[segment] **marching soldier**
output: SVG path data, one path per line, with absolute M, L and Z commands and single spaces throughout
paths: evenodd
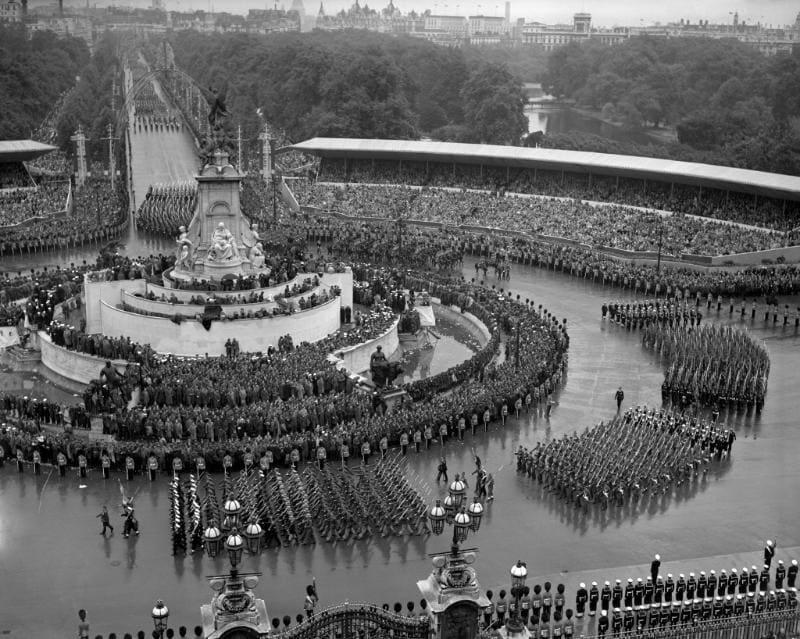
M 57 455 L 57 463 L 59 471 L 59 476 L 63 478 L 66 474 L 67 463 L 67 459 L 63 452 L 59 451 Z

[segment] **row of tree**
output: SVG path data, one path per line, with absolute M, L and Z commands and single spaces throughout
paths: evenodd
M 10 23 L 6 25 L 0 24 L 0 125 L 0 139 L 26 139 L 39 127 L 53 104 L 57 102 L 60 96 L 72 87 L 90 58 L 88 49 L 83 41 L 75 38 L 58 38 L 55 33 L 47 31 L 36 31 L 30 37 L 24 26 Z
M 513 74 L 503 60 L 477 62 L 474 51 L 443 48 L 417 39 L 392 37 L 363 31 L 330 33 L 280 34 L 269 37 L 239 34 L 205 35 L 187 31 L 174 34 L 171 38 L 177 64 L 206 87 L 228 86 L 228 105 L 237 123 L 242 124 L 247 134 L 255 136 L 261 124 L 256 110 L 260 109 L 269 121 L 284 129 L 292 140 L 318 136 L 411 139 L 426 135 L 452 140 L 516 145 L 527 129 L 520 78 Z M 536 65 L 535 55 L 526 63 Z
M 680 144 L 654 148 L 652 154 L 689 159 L 701 156 L 718 163 L 792 174 L 800 173 L 800 50 L 790 56 L 766 57 L 748 45 L 732 39 L 718 40 L 694 38 L 655 39 L 651 38 L 633 38 L 619 46 L 609 47 L 593 41 L 565 46 L 552 53 L 544 79 L 544 88 L 558 97 L 573 100 L 580 106 L 600 111 L 603 118 L 638 127 L 675 126 Z

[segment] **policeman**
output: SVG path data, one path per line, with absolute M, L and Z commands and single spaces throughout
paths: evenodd
M 318 466 L 320 471 L 324 470 L 327 453 L 325 446 L 319 445 L 316 451 L 316 455 Z
M 41 457 L 40 453 L 38 449 L 34 449 L 33 454 L 33 462 L 34 474 L 39 475 L 41 474 Z
M 588 593 L 586 589 L 586 584 L 582 582 L 579 587 L 576 593 L 576 616 L 578 619 L 582 619 L 585 611 L 586 603 L 588 599 Z
M 59 471 L 59 476 L 63 478 L 66 474 L 67 463 L 67 459 L 63 452 L 59 451 L 57 455 L 57 464 Z
M 418 427 L 414 432 L 413 436 L 415 448 L 415 452 L 419 453 L 421 445 L 422 439 L 422 433 Z
M 424 432 L 426 447 L 426 449 L 429 449 L 431 444 L 433 434 L 431 425 L 426 425 Z
M 593 581 L 589 591 L 589 616 L 594 617 L 596 613 L 598 601 L 599 601 L 600 593 L 598 587 L 597 582 Z
M 5 452 L 4 448 L 0 445 L 0 468 L 4 468 L 4 460 Z
M 24 473 L 24 460 L 23 451 L 19 448 L 17 448 L 16 453 L 16 461 L 17 465 L 18 473 Z
M 101 461 L 102 473 L 103 479 L 108 479 L 110 476 L 110 458 L 105 451 L 101 457 Z
M 407 453 L 409 443 L 409 439 L 408 435 L 405 431 L 401 433 L 400 440 L 401 452 L 404 457 Z
M 79 474 L 80 478 L 87 478 L 87 457 L 83 454 L 79 454 L 78 458 Z

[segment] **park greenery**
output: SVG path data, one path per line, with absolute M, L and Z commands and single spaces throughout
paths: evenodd
M 51 106 L 58 101 L 60 95 L 69 90 L 89 62 L 89 52 L 84 42 L 76 38 L 58 38 L 55 33 L 48 31 L 37 31 L 30 35 L 21 25 L 0 25 L 0 126 L 0 139 L 16 139 L 29 138 L 45 117 Z
M 577 106 L 593 110 L 606 120 L 630 126 L 651 128 L 674 127 L 679 144 L 654 145 L 647 154 L 678 159 L 701 160 L 781 173 L 800 174 L 800 50 L 789 56 L 766 57 L 744 43 L 728 39 L 675 38 L 671 39 L 632 38 L 620 46 L 609 47 L 592 40 L 559 48 L 550 55 L 543 83 L 545 90 L 560 98 L 574 101 Z M 601 140 L 563 136 L 545 143 L 569 148 L 588 146 L 588 150 L 611 150 Z
M 285 130 L 290 139 L 298 140 L 316 136 L 410 139 L 426 136 L 455 141 L 516 144 L 526 130 L 520 77 L 513 74 L 500 56 L 479 62 L 474 51 L 440 47 L 417 39 L 392 37 L 363 31 L 334 33 L 278 34 L 268 38 L 242 34 L 205 35 L 187 31 L 170 36 L 177 64 L 205 86 L 228 86 L 228 105 L 235 120 L 251 134 L 259 129 L 258 108 L 267 120 Z

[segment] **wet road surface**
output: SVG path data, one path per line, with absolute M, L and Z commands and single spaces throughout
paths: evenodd
M 508 569 L 518 558 L 528 562 L 529 575 L 562 576 L 571 585 L 577 573 L 625 577 L 633 565 L 645 570 L 654 552 L 683 566 L 697 558 L 732 555 L 731 561 L 757 563 L 765 538 L 777 539 L 780 558 L 800 543 L 800 513 L 797 508 L 800 438 L 797 423 L 800 341 L 794 327 L 743 323 L 771 349 L 771 371 L 765 408 L 761 416 L 725 415 L 738 432 L 731 462 L 715 468 L 688 494 L 617 514 L 580 516 L 515 472 L 513 453 L 517 447 L 579 429 L 615 414 L 613 393 L 620 384 L 626 392 L 625 405 L 660 405 L 661 363 L 640 345 L 640 334 L 600 320 L 601 302 L 623 297 L 617 289 L 607 290 L 555 273 L 515 265 L 510 283 L 488 280 L 567 318 L 571 337 L 568 374 L 549 421 L 537 413 L 507 424 L 445 446 L 450 472 L 472 471 L 472 446 L 495 477 L 495 501 L 489 505 L 481 529 L 466 542 L 481 547 L 476 567 L 483 588 L 508 587 Z M 94 474 L 81 485 L 77 477 L 19 475 L 8 465 L 0 471 L 0 569 L 8 585 L 0 599 L 0 631 L 9 630 L 11 636 L 59 637 L 73 630 L 79 607 L 88 608 L 93 633 L 150 631 L 149 609 L 157 597 L 164 597 L 171 611 L 171 626 L 194 625 L 199 622 L 198 606 L 211 597 L 203 575 L 224 571 L 224 561 L 192 556 L 173 558 L 170 554 L 167 478 L 151 483 L 137 478 L 137 513 L 143 534 L 137 539 L 101 538 L 96 517 L 102 505 L 117 506 L 120 497 L 117 479 L 106 481 Z M 270 616 L 301 613 L 305 585 L 316 575 L 323 606 L 342 600 L 387 602 L 420 600 L 414 583 L 431 572 L 426 553 L 447 549 L 449 538 L 413 537 L 274 549 L 244 561 L 244 569 L 264 572 L 256 593 L 265 599 Z M 446 490 L 434 482 L 440 448 L 407 456 L 409 477 L 433 498 Z M 729 566 L 720 559 L 701 561 L 704 568 Z M 730 321 L 726 311 L 709 314 L 712 321 Z M 464 275 L 472 277 L 472 261 L 466 261 Z

